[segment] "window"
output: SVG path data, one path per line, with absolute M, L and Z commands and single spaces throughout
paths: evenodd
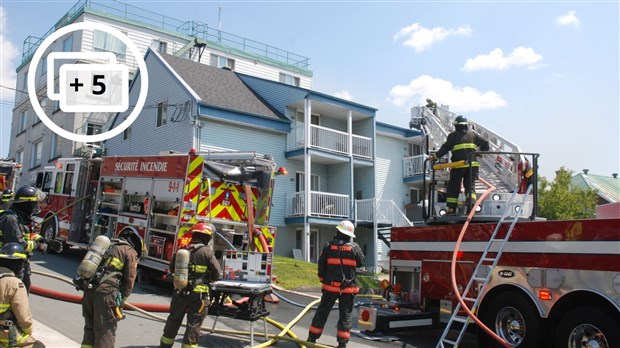
M 15 157 L 16 163 L 23 164 L 23 150 L 22 152 L 21 150 L 16 152 L 16 156 Z
M 66 166 L 65 181 L 64 179 L 63 191 L 62 193 L 67 195 L 71 195 L 72 189 L 73 180 L 75 168 L 75 163 L 68 163 Z
M 127 128 L 123 131 L 123 135 L 122 140 L 128 140 L 131 136 L 131 126 Z
M 61 193 L 62 189 L 63 178 L 64 174 L 63 172 L 57 172 L 56 175 L 55 179 L 54 192 L 57 193 Z
M 304 191 L 305 184 L 304 173 L 302 172 L 297 172 L 296 175 L 296 192 L 300 192 Z M 311 191 L 320 191 L 320 177 L 317 175 L 311 175 Z
M 30 165 L 31 168 L 39 166 L 41 163 L 42 145 L 42 141 L 40 138 L 39 140 L 33 143 L 32 146 L 31 162 Z
M 121 40 L 114 36 L 105 32 L 97 30 L 94 30 L 93 47 L 93 51 L 98 52 L 110 52 L 115 53 L 117 57 L 120 61 L 124 61 L 125 56 L 126 52 L 126 46 Z
M 160 127 L 166 124 L 167 124 L 167 102 L 162 102 L 158 104 L 157 115 L 157 127 Z
M 101 133 L 103 129 L 103 125 L 101 124 L 86 123 L 86 135 L 94 135 L 99 134 Z M 91 144 L 95 144 L 101 146 L 102 144 L 102 142 L 95 142 Z
M 156 41 L 157 46 L 157 51 L 160 52 L 166 53 L 167 51 L 167 42 L 160 41 Z
M 320 116 L 317 114 L 311 114 L 311 124 L 316 125 L 320 125 Z M 303 123 L 304 123 L 304 112 L 300 111 L 297 111 L 297 121 Z
M 46 56 L 41 59 L 41 72 L 40 76 L 42 76 L 46 75 L 47 71 L 47 56 Z
M 28 119 L 28 110 L 22 110 L 20 114 L 18 126 L 17 133 L 21 133 L 21 132 L 25 131 Z
M 232 69 L 230 70 L 234 70 L 235 66 L 235 62 L 234 59 L 229 58 L 222 56 L 217 55 L 215 54 L 211 54 L 210 57 L 210 65 L 215 67 L 222 68 L 226 67 Z
M 22 90 L 24 91 L 27 91 L 27 84 L 28 76 L 28 72 L 25 72 L 23 76 L 22 86 Z
M 286 84 L 299 87 L 300 85 L 300 81 L 299 77 L 297 77 L 283 73 L 280 73 L 279 76 L 279 81 Z
M 68 36 L 64 41 L 63 39 L 63 52 L 69 52 L 73 51 L 73 35 Z
M 52 136 L 50 150 L 50 158 L 53 159 L 59 157 L 60 157 L 61 153 L 60 149 L 61 149 L 62 138 L 58 136 L 55 132 Z
M 423 154 L 423 150 L 421 145 L 416 144 L 412 143 L 408 143 L 408 156 L 416 156 L 421 155 Z
M 42 191 L 47 192 L 51 189 L 51 182 L 52 172 L 45 172 L 42 185 Z

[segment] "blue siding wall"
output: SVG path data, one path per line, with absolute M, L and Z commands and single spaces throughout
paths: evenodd
M 329 182 L 327 184 L 327 191 L 331 193 L 345 194 L 349 196 L 350 192 L 351 183 L 350 164 L 348 163 L 341 164 L 332 164 L 327 167 L 327 173 Z
M 106 141 L 105 146 L 107 150 L 107 155 L 154 155 L 164 150 L 175 150 L 186 153 L 192 146 L 193 128 L 190 122 L 195 115 L 195 102 L 187 91 L 170 72 L 152 53 L 146 57 L 146 63 L 149 75 L 149 89 L 144 108 L 131 126 L 131 135 L 129 139 L 122 140 L 123 133 Z M 168 101 L 168 124 L 157 128 L 157 103 Z M 178 122 L 170 122 L 172 118 L 180 107 L 173 107 L 191 100 L 193 105 L 187 110 L 189 114 Z M 141 85 L 141 79 L 138 74 L 129 92 L 129 105 L 136 105 Z M 130 112 L 119 113 L 113 126 L 119 125 Z
M 367 199 L 375 197 L 374 186 L 375 186 L 374 177 L 374 167 L 364 167 L 362 168 L 356 168 L 354 171 L 354 198 L 357 191 L 362 191 L 362 199 Z
M 353 130 L 353 134 L 354 134 L 371 138 L 374 138 L 374 119 L 365 119 L 363 120 L 357 121 L 352 123 Z
M 409 202 L 408 194 L 409 192 L 408 186 L 402 181 L 403 173 L 403 164 L 402 159 L 407 153 L 407 140 L 389 137 L 378 133 L 377 138 L 376 180 L 377 186 L 376 194 L 378 198 L 394 201 L 404 213 L 404 204 Z
M 304 99 L 307 95 L 307 91 L 280 83 L 265 80 L 241 74 L 237 74 L 240 79 L 247 85 L 258 95 L 275 109 L 281 113 L 286 115 L 286 105 Z
M 326 117 L 321 117 L 320 122 L 321 122 L 321 126 L 333 129 L 344 132 L 347 132 L 347 120 L 345 119 L 338 119 Z

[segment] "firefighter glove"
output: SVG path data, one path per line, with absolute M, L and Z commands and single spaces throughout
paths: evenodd
M 434 154 L 430 154 L 429 159 L 430 161 L 434 161 L 433 162 L 438 160 L 437 156 Z

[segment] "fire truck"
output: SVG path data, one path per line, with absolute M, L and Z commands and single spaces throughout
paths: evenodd
M 487 186 L 475 203 L 468 206 L 463 202 L 463 212 L 453 216 L 445 215 L 445 203 L 439 202 L 448 177 L 441 171 L 448 171 L 449 163 L 433 166 L 430 182 L 424 185 L 429 188 L 429 203 L 425 208 L 425 222 L 415 226 L 391 228 L 389 281 L 384 282 L 384 298 L 359 306 L 358 328 L 372 334 L 445 327 L 436 347 L 457 347 L 466 335 L 468 324 L 477 323 L 478 347 L 620 347 L 620 218 L 549 221 L 537 217 L 537 154 L 514 154 L 515 158 L 530 155 L 533 171 L 528 177 L 532 179 L 523 191 L 517 185 L 505 191 L 482 180 Z M 494 158 L 495 153 L 482 156 Z
M 16 187 L 21 171 L 22 165 L 12 160 L 4 160 L 0 159 L 0 192 L 9 189 L 16 191 L 17 187 Z
M 191 149 L 189 154 L 165 153 L 155 156 L 111 156 L 99 158 L 60 158 L 38 175 L 36 185 L 48 195 L 41 206 L 41 212 L 35 221 L 39 224 L 39 233 L 52 242 L 49 247 L 60 253 L 68 245 L 84 249 L 100 234 L 112 238 L 126 229 L 137 235 L 144 241 L 145 249 L 139 264 L 147 271 L 167 272 L 170 259 L 177 248 L 188 243 L 191 238 L 189 231 L 194 224 L 201 221 L 213 223 L 220 233 L 214 240 L 216 251 L 233 247 L 268 252 L 273 250 L 276 228 L 268 227 L 275 174 L 275 164 L 271 157 L 250 152 L 218 152 L 198 153 Z M 221 251 L 216 255 L 221 259 Z

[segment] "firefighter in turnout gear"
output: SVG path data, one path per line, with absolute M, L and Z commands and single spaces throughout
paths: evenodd
M 47 247 L 46 240 L 40 235 L 31 232 L 32 217 L 40 211 L 39 204 L 46 196 L 42 191 L 30 186 L 24 186 L 17 190 L 13 198 L 9 209 L 0 213 L 0 247 L 5 244 L 13 242 L 18 243 L 23 247 L 29 258 L 37 248 L 44 253 Z M 28 293 L 31 285 L 30 278 L 30 267 L 29 262 L 25 261 L 24 266 L 23 282 Z
M 18 243 L 12 242 L 4 245 L 0 250 L 0 347 L 33 347 L 36 341 L 31 335 L 33 326 L 32 316 L 29 305 L 28 294 L 25 286 L 21 280 L 24 270 L 24 263 L 28 261 L 24 248 Z
M 170 271 L 175 274 L 175 287 L 170 306 L 170 313 L 167 319 L 160 341 L 160 348 L 168 348 L 172 346 L 186 313 L 187 313 L 187 325 L 182 342 L 182 348 L 198 347 L 200 328 L 204 320 L 209 303 L 208 295 L 209 295 L 208 284 L 220 279 L 221 269 L 211 247 L 207 246 L 215 230 L 215 226 L 200 222 L 191 228 L 192 237 L 188 246 L 189 258 L 187 263 L 187 251 L 181 249 L 173 257 L 170 263 Z M 186 282 L 182 281 L 183 277 L 177 275 L 188 273 Z M 175 262 L 184 254 L 185 262 Z M 183 269 L 187 264 L 188 270 L 177 269 L 180 265 Z
M 477 199 L 476 194 L 472 190 L 478 177 L 479 164 L 475 158 L 470 158 L 470 154 L 475 152 L 478 147 L 482 151 L 489 151 L 489 141 L 475 132 L 468 129 L 468 120 L 462 116 L 457 116 L 454 121 L 455 131 L 449 134 L 446 141 L 435 154 L 430 155 L 430 161 L 436 161 L 451 151 L 451 162 L 456 162 L 463 161 L 463 163 L 451 168 L 450 173 L 450 177 L 447 190 L 446 199 L 448 210 L 447 214 L 452 215 L 456 213 L 456 209 L 458 205 L 458 197 L 461 190 L 461 182 L 465 189 L 466 206 L 469 207 L 471 203 Z M 467 162 L 471 159 L 471 163 Z
M 336 227 L 338 232 L 333 240 L 324 245 L 318 261 L 318 273 L 319 279 L 322 283 L 322 297 L 318 308 L 312 320 L 307 341 L 315 343 L 322 333 L 325 324 L 335 301 L 339 300 L 339 319 L 337 325 L 337 334 L 338 348 L 344 348 L 349 341 L 352 324 L 352 313 L 355 295 L 360 290 L 356 274 L 356 269 L 364 264 L 365 257 L 358 244 L 351 240 L 355 237 L 353 224 L 346 220 L 339 223 Z
M 10 201 L 14 198 L 14 194 L 13 190 L 9 189 L 6 189 L 2 191 L 2 195 L 0 207 L 0 211 L 3 211 L 8 209 L 10 205 Z
M 115 334 L 117 327 L 117 322 L 123 318 L 122 309 L 126 300 L 132 291 L 136 277 L 138 260 L 144 249 L 143 243 L 139 236 L 127 228 L 119 234 L 117 239 L 112 239 L 109 247 L 103 256 L 93 277 L 80 288 L 85 291 L 82 302 L 82 313 L 85 320 L 84 333 L 81 345 L 82 348 L 115 348 Z

